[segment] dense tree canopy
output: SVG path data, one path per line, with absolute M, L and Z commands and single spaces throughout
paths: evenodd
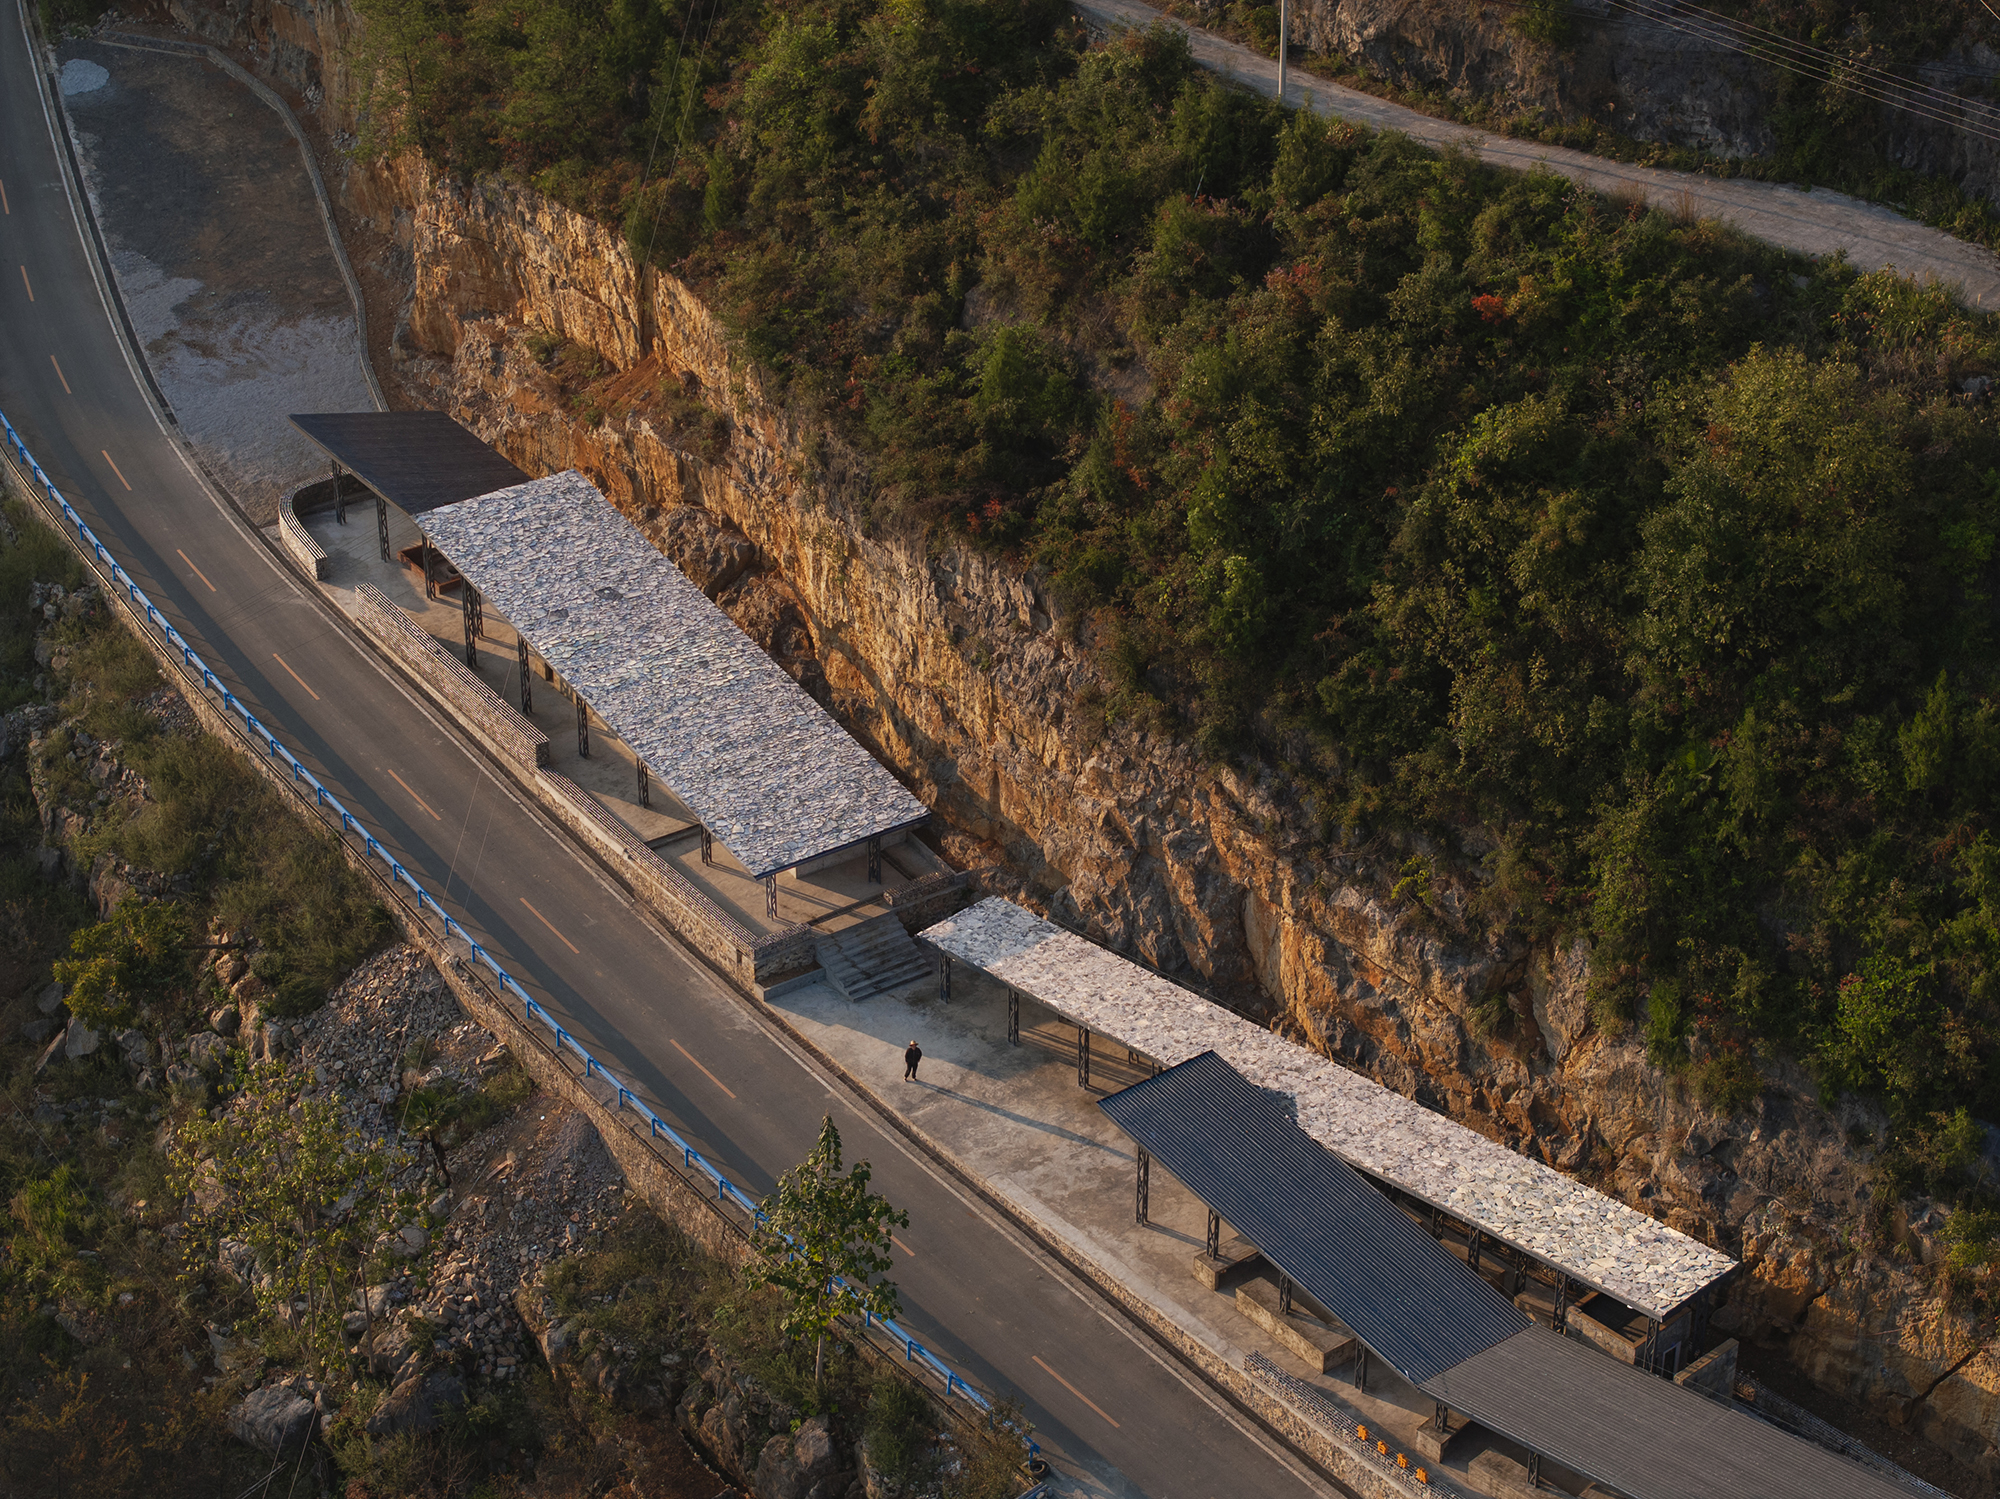
M 1549 175 L 1515 175 L 1276 107 L 1217 85 L 1164 29 L 1092 45 L 1057 0 L 785 0 L 765 5 L 367 0 L 379 78 L 376 119 L 463 170 L 506 166 L 625 228 L 634 249 L 697 283 L 758 357 L 873 457 L 881 524 L 936 527 L 1039 561 L 1104 628 L 1117 712 L 1153 714 L 1216 755 L 1282 755 L 1314 789 L 1328 840 L 1421 828 L 1480 886 L 1485 919 L 1592 935 L 1601 1015 L 1640 1021 L 1660 1062 L 1693 1067 L 1718 1102 L 1740 1102 L 1762 1054 L 1809 1059 L 1829 1086 L 1880 1096 L 1918 1134 L 1963 1109 L 2000 1117 L 1993 1081 L 2000 865 L 1991 812 L 2000 759 L 1992 639 L 2000 445 L 1990 407 L 1960 388 L 2000 358 L 1992 325 L 1931 289 L 1784 256 L 1642 201 L 1610 201 Z

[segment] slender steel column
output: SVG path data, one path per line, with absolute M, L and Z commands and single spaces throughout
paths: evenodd
M 949 955 L 941 954 L 939 959 L 938 976 L 938 997 L 941 1002 L 948 1002 L 951 997 L 951 989 L 952 961 Z
M 524 718 L 532 719 L 533 707 L 531 666 L 528 645 L 524 637 L 517 633 L 517 641 L 520 683 L 521 712 Z
M 1292 1309 L 1293 1289 L 1293 1283 L 1289 1277 L 1281 1272 L 1279 1283 L 1279 1310 L 1281 1315 L 1289 1315 Z
M 346 502 L 344 488 L 341 482 L 343 472 L 337 461 L 332 464 L 333 482 L 337 523 L 343 526 L 346 524 Z
M 1088 1086 L 1090 1079 L 1090 1034 L 1087 1026 L 1079 1025 L 1077 1029 L 1077 1045 L 1076 1049 L 1079 1086 Z
M 867 880 L 872 884 L 882 883 L 881 866 L 881 838 L 877 836 L 869 839 L 867 845 Z
M 1142 1147 L 1137 1155 L 1136 1208 L 1136 1220 L 1139 1225 L 1146 1225 L 1149 1221 L 1149 1176 L 1150 1156 Z
M 376 499 L 376 506 L 381 559 L 385 563 L 392 562 L 386 501 L 378 495 Z
M 1218 1212 L 1210 1208 L 1207 1218 L 1206 1252 L 1210 1259 L 1220 1260 L 1220 1237 L 1221 1221 Z
M 768 917 L 775 917 L 777 913 L 777 883 L 776 874 L 765 876 L 764 882 L 766 901 L 766 913 Z
M 1020 1045 L 1020 995 L 1010 988 L 1008 992 L 1008 1023 L 1007 1036 L 1009 1043 L 1016 1046 Z
M 1367 1346 L 1357 1343 L 1355 1371 L 1355 1387 L 1358 1392 L 1366 1392 L 1367 1366 Z
M 708 866 L 713 866 L 713 839 L 712 834 L 705 826 L 700 829 L 700 835 L 703 865 Z
M 467 668 L 476 671 L 478 664 L 477 640 L 480 634 L 479 608 L 477 590 L 467 581 L 462 586 L 461 599 L 465 657 Z
M 651 808 L 648 768 L 643 761 L 639 761 L 637 767 L 637 784 L 638 802 L 641 807 Z
M 590 758 L 589 726 L 588 709 L 579 693 L 575 698 L 577 726 L 578 753 L 581 758 Z

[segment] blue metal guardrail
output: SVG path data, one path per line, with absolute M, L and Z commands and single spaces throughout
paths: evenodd
M 503 989 L 518 997 L 528 1018 L 539 1021 L 553 1033 L 558 1054 L 566 1046 L 583 1062 L 586 1079 L 599 1076 L 615 1089 L 618 1107 L 632 1109 L 646 1121 L 652 1140 L 666 1140 L 681 1153 L 685 1167 L 712 1182 L 719 1202 L 727 1201 L 762 1224 L 763 1210 L 560 1026 L 546 1008 L 532 998 L 338 800 L 223 684 L 116 560 L 47 477 L 4 414 L 0 412 L 0 426 L 7 443 L 88 550 L 104 565 L 135 607 L 181 655 L 184 664 L 239 719 L 258 744 L 291 772 L 294 782 L 309 787 L 319 809 L 336 814 L 343 832 L 358 835 L 369 855 L 387 867 L 391 883 L 403 882 L 414 894 L 419 913 L 435 913 L 446 934 L 466 944 L 471 956 L 490 970 Z M 864 1326 L 877 1325 L 903 1346 L 906 1361 L 920 1364 L 944 1379 L 946 1396 L 957 1395 L 982 1412 L 991 1412 L 991 1402 L 893 1321 L 864 1313 Z

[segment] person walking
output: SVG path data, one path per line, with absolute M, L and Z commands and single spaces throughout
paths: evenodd
M 923 1055 L 922 1050 L 915 1040 L 911 1040 L 908 1044 L 905 1054 L 906 1069 L 905 1074 L 905 1080 L 917 1080 L 918 1067 Z

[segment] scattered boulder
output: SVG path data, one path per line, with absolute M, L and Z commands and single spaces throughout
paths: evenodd
M 794 1433 L 774 1435 L 764 1446 L 757 1461 L 753 1488 L 759 1499 L 831 1499 L 845 1492 L 851 1479 L 844 1469 L 823 1416 L 813 1416 Z
M 279 1460 L 296 1457 L 310 1441 L 316 1428 L 317 1413 L 313 1402 L 280 1384 L 257 1388 L 228 1413 L 228 1429 L 234 1438 Z
M 101 1045 L 102 1037 L 98 1031 L 88 1026 L 79 1017 L 72 1017 L 66 1031 L 63 1044 L 64 1056 L 70 1060 L 77 1060 L 95 1053 Z
M 210 1031 L 193 1036 L 187 1044 L 188 1061 L 190 1066 L 203 1075 L 212 1075 L 219 1070 L 226 1056 L 227 1044 L 221 1036 Z
M 39 1046 L 48 1042 L 51 1037 L 64 1028 L 62 1023 L 53 1018 L 43 1017 L 28 1022 L 20 1028 L 20 1033 L 30 1044 Z
M 248 1244 L 238 1240 L 224 1238 L 217 1245 L 219 1271 L 237 1284 L 247 1286 L 252 1284 L 257 1269 L 254 1251 Z
M 37 999 L 37 1008 L 43 1016 L 53 1016 L 63 1005 L 65 996 L 63 985 L 58 981 L 52 981 L 42 990 Z
M 416 1336 L 408 1326 L 400 1321 L 378 1324 L 369 1345 L 368 1362 L 371 1373 L 377 1377 L 395 1382 L 408 1376 L 415 1360 L 420 1357 L 422 1349 Z
M 114 1038 L 126 1067 L 135 1074 L 143 1073 L 151 1064 L 153 1057 L 153 1049 L 150 1040 L 140 1031 L 135 1028 L 127 1028 Z
M 400 1258 L 415 1258 L 423 1253 L 429 1244 L 430 1237 L 428 1229 L 420 1222 L 413 1222 L 400 1229 L 390 1242 L 390 1251 Z
M 396 1385 L 382 1405 L 365 1424 L 366 1434 L 375 1437 L 384 1437 L 407 1431 L 423 1433 L 436 1430 L 443 1412 L 466 1405 L 466 1394 L 462 1381 L 454 1374 L 442 1372 L 410 1375 Z
M 220 1007 L 208 1015 L 209 1027 L 218 1035 L 228 1037 L 236 1034 L 241 1023 L 241 1014 L 234 1005 Z

